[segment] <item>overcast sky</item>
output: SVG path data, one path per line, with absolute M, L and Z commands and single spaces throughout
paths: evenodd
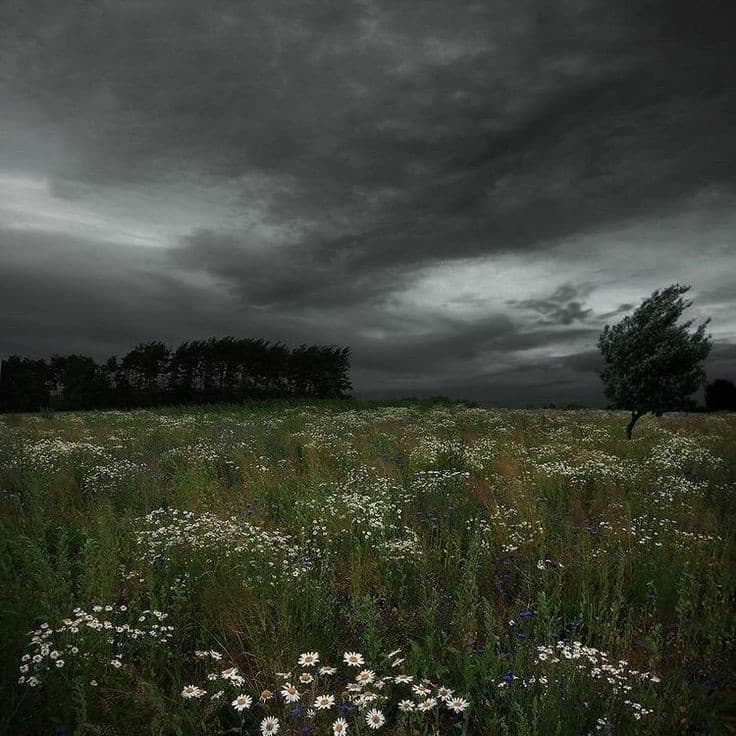
M 231 334 L 297 343 L 333 343 L 353 346 L 353 386 L 361 397 L 443 394 L 511 406 L 552 402 L 603 403 L 595 342 L 604 323 L 616 321 L 654 289 L 677 281 L 692 284 L 693 318 L 710 317 L 715 346 L 707 364 L 708 376 L 736 378 L 736 59 L 733 49 L 736 7 L 731 0 L 484 0 L 255 0 L 226 2 L 194 0 L 3 0 L 0 4 L 0 353 L 85 352 L 101 358 L 155 338 L 175 345 L 185 339 Z

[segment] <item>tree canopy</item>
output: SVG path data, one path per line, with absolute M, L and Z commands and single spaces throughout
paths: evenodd
M 55 355 L 47 360 L 34 360 L 19 356 L 11 356 L 0 362 L 0 411 L 35 411 L 46 407 L 64 409 L 116 408 L 210 402 L 230 402 L 266 398 L 342 398 L 352 389 L 349 376 L 350 347 L 304 345 L 291 349 L 281 343 L 271 343 L 261 339 L 225 337 L 185 342 L 173 351 L 160 341 L 138 345 L 120 360 L 115 355 L 99 366 L 91 357 L 80 355 Z
M 612 408 L 629 410 L 632 417 L 626 429 L 629 439 L 637 419 L 650 412 L 660 416 L 663 412 L 690 409 L 696 404 L 690 397 L 705 381 L 703 362 L 711 348 L 711 338 L 705 332 L 709 319 L 692 331 L 693 320 L 680 322 L 683 312 L 693 304 L 682 297 L 691 287 L 675 283 L 664 289 L 655 291 L 631 314 L 613 326 L 606 325 L 597 343 L 605 361 L 600 375 Z

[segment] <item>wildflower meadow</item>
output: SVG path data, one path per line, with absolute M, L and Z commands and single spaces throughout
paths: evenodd
M 216 735 L 559 736 L 591 734 L 733 734 L 736 730 L 736 415 L 647 415 L 627 441 L 624 412 L 490 409 L 430 403 L 373 404 L 337 401 L 0 416 L 0 732 L 14 735 Z

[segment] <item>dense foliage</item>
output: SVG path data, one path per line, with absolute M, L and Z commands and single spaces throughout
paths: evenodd
M 695 402 L 689 397 L 703 385 L 705 378 L 703 363 L 711 348 L 711 340 L 705 333 L 707 322 L 690 332 L 692 320 L 677 324 L 683 313 L 691 304 L 682 298 L 690 287 L 676 284 L 652 294 L 630 315 L 614 326 L 606 325 L 597 343 L 605 362 L 601 373 L 606 395 L 614 409 L 625 409 L 631 411 L 631 418 L 626 430 L 629 438 L 635 424 L 645 413 L 652 412 L 660 416 L 663 412 L 695 408 Z
M 621 413 L 585 411 L 505 411 L 463 407 L 367 407 L 356 402 L 183 409 L 0 416 L 0 732 L 20 736 L 43 734 L 275 734 L 286 736 L 345 734 L 524 736 L 535 734 L 725 734 L 734 716 L 736 629 L 736 416 L 708 414 L 644 418 L 633 442 L 620 437 Z
M 226 337 L 186 342 L 173 351 L 160 341 L 138 345 L 120 360 L 115 355 L 99 366 L 89 355 L 53 355 L 49 360 L 37 360 L 12 355 L 0 363 L 0 411 L 36 411 L 43 408 L 77 409 L 134 407 L 226 401 L 239 401 L 256 398 L 342 397 L 351 387 L 349 376 L 350 349 L 331 346 L 303 345 L 292 350 L 280 343 L 271 343 L 261 340 Z

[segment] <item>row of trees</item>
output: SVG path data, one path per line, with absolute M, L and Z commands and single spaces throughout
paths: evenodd
M 10 356 L 0 363 L 0 411 L 36 411 L 45 407 L 63 409 L 123 408 L 169 404 L 215 402 L 235 402 L 248 399 L 313 397 L 320 398 L 340 398 L 352 389 L 349 377 L 350 347 L 304 345 L 291 349 L 284 344 L 255 339 L 225 337 L 185 342 L 175 350 L 158 341 L 138 345 L 120 360 L 115 355 L 102 364 L 85 355 L 55 355 L 47 360 L 36 360 L 20 356 Z

